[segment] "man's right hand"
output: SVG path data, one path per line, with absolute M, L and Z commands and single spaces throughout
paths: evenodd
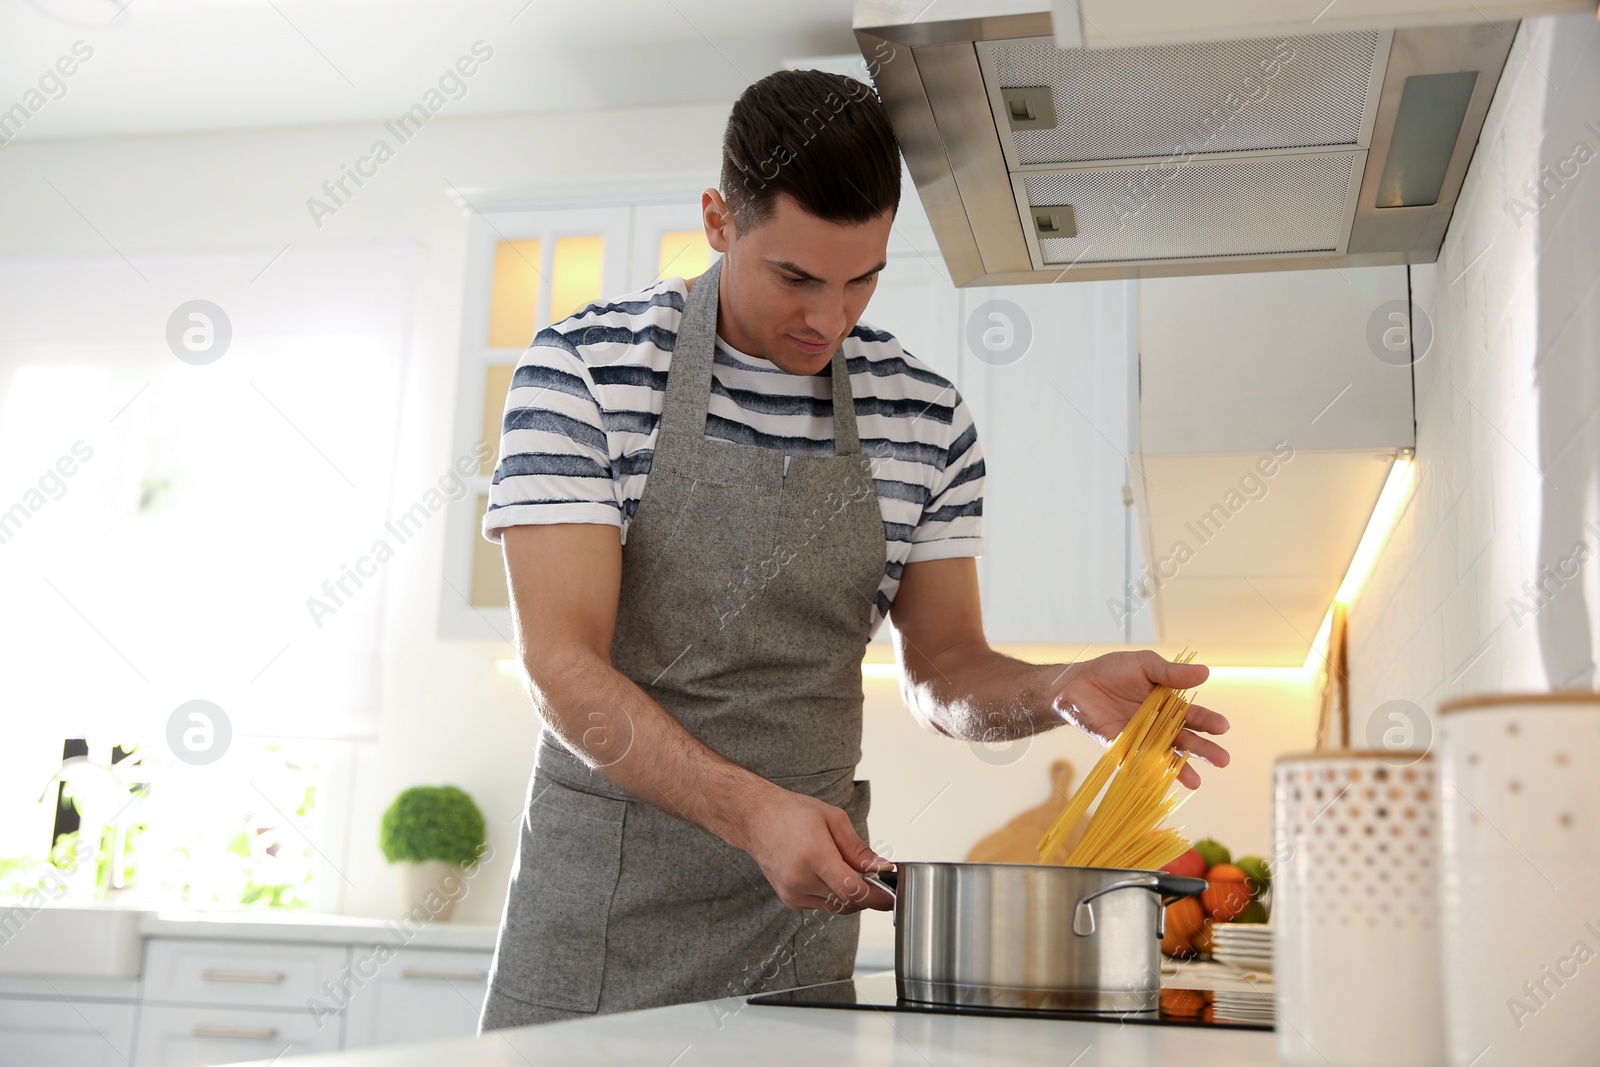
M 867 909 L 886 910 L 893 908 L 893 897 L 861 878 L 861 872 L 889 870 L 893 864 L 877 855 L 856 833 L 846 812 L 838 807 L 763 781 L 744 818 L 735 844 L 753 857 L 783 903 L 794 910 L 821 909 L 844 915 Z

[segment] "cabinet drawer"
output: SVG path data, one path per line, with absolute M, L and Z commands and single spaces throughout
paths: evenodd
M 474 1035 L 485 995 L 492 954 L 487 951 L 456 951 L 403 948 L 379 965 L 387 953 L 357 944 L 353 949 L 351 972 L 364 982 L 353 990 L 346 1007 L 345 1048 L 358 1048 Z
M 120 1004 L 57 999 L 52 1000 L 0 999 L 0 1064 L 33 1067 L 126 1067 L 133 1052 L 133 1038 L 136 1008 L 132 1003 Z
M 333 1015 L 319 1019 L 307 1011 L 278 1011 L 204 1007 L 154 1006 L 147 1004 L 140 1010 L 136 1067 L 207 1067 L 253 1060 L 270 1060 L 306 1053 L 335 1051 L 340 1047 L 342 1018 Z
M 309 998 L 324 996 L 323 982 L 331 981 L 337 989 L 343 980 L 349 949 L 345 946 L 156 938 L 148 942 L 143 996 L 146 1003 L 189 1003 L 305 1009 Z

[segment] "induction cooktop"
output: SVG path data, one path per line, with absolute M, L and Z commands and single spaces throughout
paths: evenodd
M 1264 1031 L 1273 1031 L 1271 997 L 1257 994 L 1217 993 L 1210 990 L 1162 988 L 1159 1010 L 1121 1013 L 986 1005 L 928 1003 L 899 999 L 893 972 L 883 972 L 840 981 L 751 996 L 747 1003 L 774 1006 L 1086 1021 Z

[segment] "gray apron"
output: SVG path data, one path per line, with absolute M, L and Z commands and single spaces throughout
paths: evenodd
M 874 599 L 885 568 L 885 534 L 868 459 L 860 451 L 851 388 L 842 351 L 831 359 L 835 456 L 794 455 L 706 438 L 721 262 L 694 284 L 676 337 L 652 467 L 625 545 L 612 663 L 713 751 L 777 784 L 845 809 L 860 837 L 867 839 L 868 784 L 852 780 L 860 755 L 863 695 L 860 670 Z M 547 730 L 540 739 L 481 1026 L 486 1029 L 698 1000 L 709 1000 L 850 977 L 858 937 L 859 917 L 787 909 L 751 857 L 681 818 L 636 799 L 587 766 Z

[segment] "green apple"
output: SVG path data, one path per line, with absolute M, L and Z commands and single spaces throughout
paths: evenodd
M 1193 849 L 1201 854 L 1205 861 L 1208 869 L 1219 864 L 1226 864 L 1231 862 L 1231 853 L 1227 847 L 1213 839 L 1207 838 L 1193 843 Z
M 1260 898 L 1271 885 L 1271 873 L 1269 865 L 1262 857 L 1253 855 L 1242 857 L 1235 861 L 1235 865 L 1241 868 L 1245 873 L 1250 883 L 1253 897 Z
M 1268 922 L 1268 913 L 1263 903 L 1259 900 L 1252 900 L 1245 909 L 1232 919 L 1231 923 L 1246 923 L 1263 924 Z

